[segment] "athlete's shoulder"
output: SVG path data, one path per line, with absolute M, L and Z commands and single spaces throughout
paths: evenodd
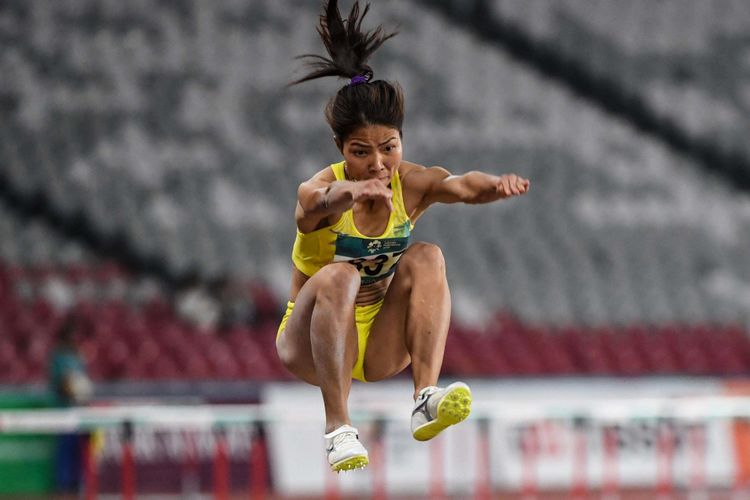
M 413 172 L 417 171 L 421 171 L 427 168 L 422 165 L 407 161 L 403 160 L 400 164 L 398 169 L 399 175 L 402 179 Z
M 336 176 L 333 169 L 333 165 L 329 165 L 315 173 L 312 177 L 308 178 L 306 182 L 332 182 L 336 180 Z
M 450 175 L 448 171 L 442 167 L 436 166 L 428 167 L 410 162 L 403 161 L 399 167 L 399 175 L 404 186 L 408 188 L 427 188 L 431 183 Z
M 411 162 L 406 161 L 402 161 L 398 168 L 398 172 L 401 183 L 403 186 L 407 187 L 415 180 L 414 177 L 419 177 L 421 173 L 425 171 L 426 167 L 422 165 Z
M 298 189 L 298 197 L 302 196 L 306 193 L 325 187 L 338 179 L 331 165 L 320 170 L 307 179 L 301 182 Z

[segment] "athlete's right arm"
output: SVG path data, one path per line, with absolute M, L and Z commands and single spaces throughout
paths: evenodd
M 358 182 L 343 180 L 336 180 L 331 168 L 327 168 L 301 184 L 298 189 L 298 201 L 295 214 L 298 228 L 304 233 L 315 231 L 324 219 L 328 219 L 329 223 L 335 222 L 341 214 L 352 207 L 355 202 L 367 199 L 383 199 L 391 209 L 391 203 L 392 191 L 375 179 Z

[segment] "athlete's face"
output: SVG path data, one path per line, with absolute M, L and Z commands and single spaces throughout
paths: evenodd
M 367 125 L 354 130 L 340 147 L 346 163 L 346 172 L 349 179 L 358 180 L 380 179 L 386 185 L 390 183 L 394 170 L 398 168 L 402 159 L 402 145 L 399 131 L 391 127 L 380 125 Z

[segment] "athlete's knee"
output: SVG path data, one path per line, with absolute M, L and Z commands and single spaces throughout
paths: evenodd
M 399 266 L 403 264 L 416 269 L 422 269 L 443 274 L 445 273 L 445 261 L 441 248 L 435 244 L 423 242 L 417 242 L 410 246 L 401 259 Z
M 305 362 L 301 354 L 295 351 L 294 347 L 284 342 L 277 342 L 277 354 L 283 366 L 291 373 L 302 380 L 313 385 L 317 385 L 317 381 L 310 368 L 311 362 Z
M 318 287 L 316 296 L 319 300 L 323 299 L 338 300 L 353 300 L 355 299 L 361 283 L 361 278 L 357 269 L 353 266 L 347 263 L 333 263 L 325 266 L 315 275 Z
M 288 370 L 293 373 L 295 373 L 293 369 L 296 363 L 296 358 L 293 353 L 291 348 L 283 343 L 277 342 L 277 354 L 283 366 Z

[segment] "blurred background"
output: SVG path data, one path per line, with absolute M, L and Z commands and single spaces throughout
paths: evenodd
M 322 80 L 290 88 L 285 85 L 300 74 L 299 54 L 324 52 L 315 29 L 322 2 L 306 0 L 3 0 L 0 4 L 0 408 L 25 416 L 0 431 L 0 495 L 67 495 L 200 497 L 325 498 L 466 498 L 497 495 L 578 497 L 597 490 L 614 496 L 697 493 L 711 499 L 747 490 L 750 477 L 750 413 L 709 414 L 718 406 L 696 405 L 686 422 L 678 405 L 697 397 L 729 401 L 750 393 L 750 139 L 750 4 L 744 0 L 377 0 L 365 22 L 400 31 L 372 60 L 376 78 L 400 82 L 407 96 L 403 157 L 425 165 L 441 165 L 458 174 L 473 170 L 521 174 L 533 183 L 528 196 L 489 206 L 437 206 L 418 222 L 414 237 L 443 247 L 453 299 L 453 317 L 442 377 L 472 382 L 480 418 L 437 446 L 414 448 L 407 433 L 411 390 L 408 374 L 382 386 L 355 384 L 351 401 L 378 452 L 371 469 L 335 483 L 323 469 L 321 408 L 316 389 L 296 384 L 279 363 L 273 342 L 289 289 L 296 189 L 300 182 L 339 158 L 322 110 L 344 81 Z M 309 423 L 246 415 L 240 427 L 219 426 L 222 405 L 250 407 L 294 404 Z M 148 422 L 173 406 L 206 411 L 207 430 L 149 429 Z M 71 412 L 30 432 L 18 433 L 46 408 Z M 616 419 L 600 423 L 598 415 L 612 397 L 626 401 Z M 108 407 L 121 417 L 95 422 L 88 410 Z M 405 408 L 401 420 L 387 417 L 391 402 Z M 116 411 L 135 407 L 153 409 L 135 418 Z M 660 404 L 631 415 L 643 397 Z M 509 422 L 513 409 L 532 408 Z

